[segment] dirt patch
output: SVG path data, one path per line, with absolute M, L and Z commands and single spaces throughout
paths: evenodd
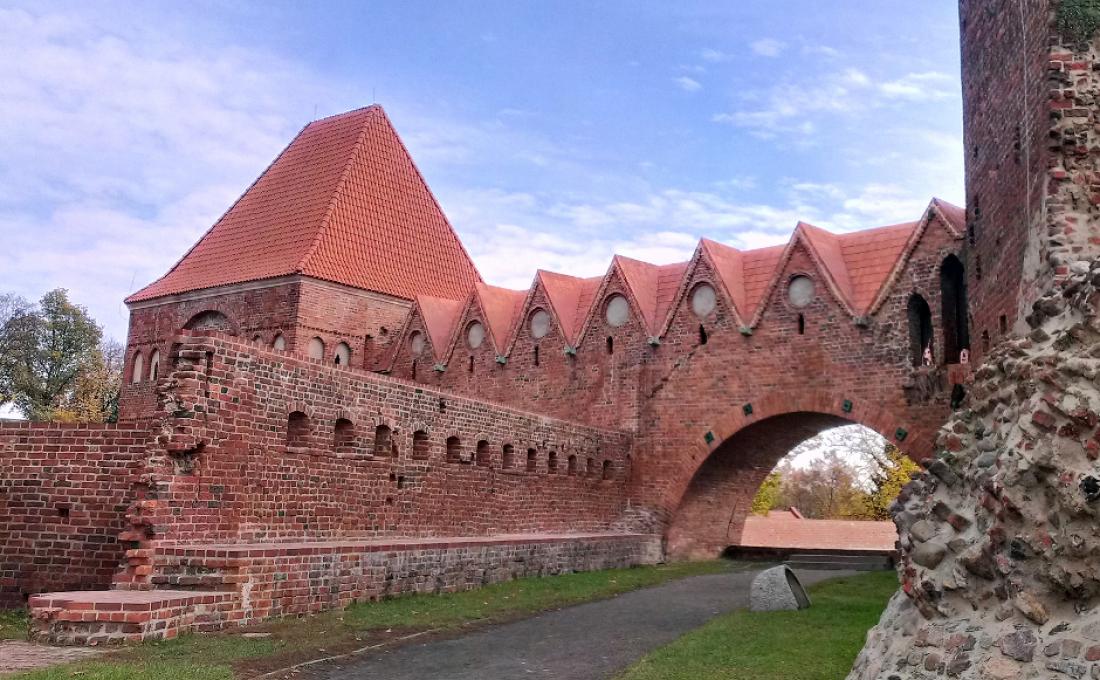
M 0 674 L 29 670 L 60 664 L 78 661 L 103 654 L 106 650 L 83 647 L 56 647 L 11 640 L 13 641 L 0 641 Z

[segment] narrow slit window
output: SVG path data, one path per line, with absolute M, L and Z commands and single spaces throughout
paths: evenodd
M 798 335 L 805 335 L 805 319 L 804 314 L 799 313 L 797 321 L 798 323 Z
M 533 358 L 534 366 L 540 366 L 540 354 L 539 347 L 535 345 L 534 350 Z
M 612 336 L 608 336 L 606 340 L 606 348 L 608 356 L 614 354 L 614 340 Z
M 709 338 L 706 330 L 701 323 L 699 326 L 699 345 L 704 345 L 708 343 Z

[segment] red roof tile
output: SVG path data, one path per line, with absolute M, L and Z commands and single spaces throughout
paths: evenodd
M 603 276 L 582 278 L 540 270 L 537 275 L 545 291 L 553 312 L 557 319 L 567 343 L 576 344 L 581 325 L 586 318 L 594 297 L 603 279 Z
M 841 253 L 851 284 L 851 298 L 854 309 L 859 313 L 866 312 L 897 262 L 919 222 L 911 222 L 870 230 L 849 233 L 838 236 Z
M 422 295 L 464 299 L 480 276 L 381 107 L 373 106 L 313 122 L 306 126 L 244 194 L 165 276 L 128 298 L 130 303 L 210 287 L 296 274 L 300 274 L 409 299 Z
M 745 547 L 815 550 L 830 549 L 835 550 L 894 551 L 897 538 L 897 529 L 891 521 L 862 521 L 799 519 L 787 513 L 770 513 L 767 517 L 752 515 L 746 519 L 739 545 Z
M 448 350 L 451 337 L 464 305 L 462 301 L 426 296 L 417 296 L 415 303 L 421 314 L 431 342 L 433 352 L 437 359 L 442 359 Z
M 491 334 L 495 346 L 498 352 L 503 353 L 514 328 L 527 295 L 526 291 L 513 290 L 480 283 L 475 285 L 475 293 L 485 316 L 485 320 Z

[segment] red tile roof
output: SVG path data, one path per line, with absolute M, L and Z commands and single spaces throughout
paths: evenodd
M 475 295 L 485 315 L 485 321 L 491 334 L 494 345 L 499 353 L 504 353 L 509 339 L 514 328 L 527 295 L 527 291 L 512 290 L 480 283 L 475 285 Z
M 442 359 L 448 350 L 454 327 L 462 311 L 463 305 L 462 301 L 425 296 L 417 296 L 415 304 L 418 309 L 426 327 L 432 347 L 432 351 L 437 359 Z
M 537 275 L 543 287 L 566 342 L 572 345 L 576 343 L 582 324 L 588 313 L 595 295 L 603 279 L 603 276 L 582 278 L 540 270 Z
M 193 290 L 295 274 L 308 276 L 409 299 L 421 294 L 462 300 L 481 278 L 383 110 L 378 105 L 311 122 L 187 254 L 163 277 L 128 298 L 130 303 Z
M 894 551 L 898 532 L 893 522 L 883 521 L 821 520 L 796 518 L 788 512 L 772 512 L 766 517 L 751 514 L 746 520 L 739 545 L 743 547 L 812 550 Z
M 843 234 L 838 237 L 842 258 L 851 282 L 851 298 L 854 309 L 861 314 L 868 309 L 897 262 L 919 222 L 910 222 L 877 229 Z

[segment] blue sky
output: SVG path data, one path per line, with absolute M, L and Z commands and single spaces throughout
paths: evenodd
M 307 121 L 377 101 L 384 105 L 488 282 L 526 289 L 538 267 L 582 275 L 602 274 L 613 251 L 661 263 L 687 258 L 701 235 L 746 248 L 784 242 L 799 218 L 839 231 L 915 219 L 933 195 L 962 203 L 962 162 L 956 3 L 952 0 L 629 2 L 549 2 L 143 3 L 0 3 L 0 228 L 6 247 L 0 254 L 0 289 L 35 298 L 52 287 L 65 286 L 116 338 L 126 337 L 125 295 L 161 275 L 218 217 Z

